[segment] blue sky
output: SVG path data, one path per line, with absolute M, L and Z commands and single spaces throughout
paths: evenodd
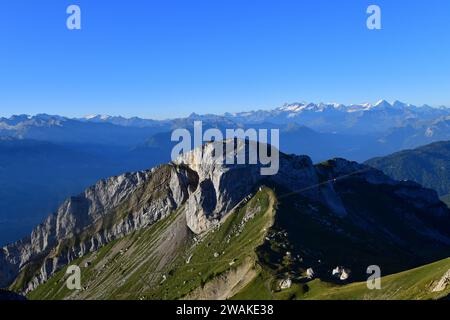
M 301 101 L 355 103 L 397 99 L 414 104 L 450 105 L 450 0 L 333 0 L 126 0 L 0 0 L 0 115 L 45 113 L 78 116 L 95 113 L 156 118 L 184 116 L 192 112 L 213 113 L 275 108 L 286 102 Z M 66 27 L 66 7 L 71 4 L 80 5 L 82 12 L 82 31 L 69 31 Z M 382 31 L 371 31 L 366 28 L 366 10 L 369 4 L 378 4 L 382 10 Z

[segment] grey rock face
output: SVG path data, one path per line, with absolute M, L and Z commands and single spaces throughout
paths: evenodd
M 179 157 L 174 163 L 186 165 L 198 174 L 199 180 L 199 187 L 189 199 L 186 208 L 186 215 L 189 228 L 195 233 L 201 233 L 207 230 L 214 222 L 222 218 L 245 197 L 254 191 L 255 187 L 266 182 L 270 182 L 285 186 L 292 190 L 304 189 L 318 184 L 319 179 L 311 160 L 305 156 L 288 156 L 280 153 L 280 162 L 278 174 L 271 176 L 261 175 L 261 164 L 238 164 L 239 155 L 245 154 L 245 159 L 249 159 L 250 142 L 241 140 L 227 140 L 223 142 L 206 143 L 202 148 L 198 148 L 193 151 Z M 320 197 L 320 193 L 315 187 L 304 191 L 312 197 L 316 198 Z M 218 148 L 223 148 L 223 157 L 216 157 Z M 225 147 L 231 143 L 235 144 L 233 148 Z
M 251 192 L 255 184 L 260 178 L 258 165 L 246 165 L 228 164 L 223 160 L 227 157 L 236 158 L 238 152 L 248 145 L 242 141 L 238 141 L 231 154 L 224 154 L 224 157 L 215 157 L 216 148 L 222 148 L 223 142 L 209 143 L 200 148 L 179 157 L 175 163 L 187 166 L 197 173 L 199 180 L 199 186 L 189 199 L 186 208 L 186 215 L 189 227 L 193 232 L 198 234 L 207 230 L 213 221 L 221 218 L 239 202 L 245 196 Z M 248 148 L 244 151 L 248 154 Z M 226 143 L 233 143 L 233 141 L 229 141 Z
M 28 286 L 27 291 L 31 290 L 44 281 L 62 266 L 77 258 L 95 250 L 113 240 L 121 237 L 157 221 L 174 210 L 187 199 L 189 178 L 185 170 L 179 170 L 173 166 L 163 166 L 149 171 L 127 174 L 100 181 L 77 197 L 72 197 L 65 201 L 54 214 L 50 215 L 43 223 L 35 228 L 30 237 L 21 240 L 5 247 L 0 252 L 0 287 L 7 287 L 31 260 L 41 259 L 43 263 L 36 277 Z M 140 203 L 131 197 L 137 192 L 150 186 L 154 192 L 145 196 L 150 197 L 147 202 Z M 87 236 L 82 240 L 76 241 L 75 245 L 66 247 L 65 242 L 72 238 L 79 238 L 84 232 Z M 107 219 L 114 221 L 107 229 L 103 227 Z

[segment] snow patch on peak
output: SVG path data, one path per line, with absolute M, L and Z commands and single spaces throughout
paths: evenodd
M 374 107 L 392 107 L 392 105 L 387 101 L 383 99 L 384 100 L 379 100 L 379 101 L 375 103 Z
M 107 120 L 111 118 L 111 116 L 107 115 L 95 114 L 91 114 L 83 117 L 83 119 L 88 120 Z

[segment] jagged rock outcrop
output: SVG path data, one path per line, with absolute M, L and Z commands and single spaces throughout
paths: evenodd
M 252 191 L 255 185 L 260 178 L 259 171 L 260 166 L 256 165 L 243 165 L 227 164 L 223 162 L 226 157 L 231 157 L 231 159 L 236 159 L 238 153 L 242 150 L 248 154 L 247 144 L 243 141 L 238 140 L 232 154 L 224 154 L 224 157 L 219 158 L 214 156 L 215 149 L 223 146 L 223 142 L 209 143 L 179 157 L 175 163 L 187 166 L 197 173 L 199 180 L 199 186 L 189 199 L 186 206 L 186 213 L 188 225 L 193 232 L 200 233 L 208 229 L 212 223 L 222 217 L 247 195 Z
M 440 292 L 445 290 L 450 284 L 450 270 L 448 270 L 442 277 L 435 286 L 432 291 L 433 292 Z
M 200 233 L 208 229 L 215 221 L 219 220 L 240 201 L 254 190 L 256 186 L 261 184 L 265 181 L 283 185 L 292 190 L 297 190 L 318 184 L 319 179 L 311 159 L 305 156 L 290 156 L 280 153 L 280 160 L 278 174 L 271 176 L 261 175 L 261 164 L 238 164 L 238 156 L 244 154 L 245 159 L 249 159 L 250 146 L 248 141 L 238 140 L 228 140 L 224 142 L 209 143 L 179 157 L 174 163 L 186 165 L 198 174 L 199 180 L 199 187 L 188 200 L 186 210 L 188 225 L 194 233 Z M 303 191 L 311 197 L 318 199 L 321 195 L 316 187 Z M 215 157 L 217 148 L 223 148 L 223 158 Z M 235 143 L 233 150 L 227 153 L 226 144 Z M 232 159 L 232 161 L 224 160 L 225 159 Z
M 188 198 L 189 188 L 196 188 L 196 177 L 189 169 L 172 165 L 165 165 L 148 171 L 128 174 L 100 181 L 80 195 L 66 200 L 59 208 L 56 213 L 51 215 L 40 225 L 35 228 L 30 237 L 21 240 L 5 247 L 0 252 L 0 287 L 5 287 L 11 284 L 15 277 L 31 262 L 41 261 L 39 270 L 34 278 L 27 287 L 27 291 L 31 290 L 44 281 L 62 266 L 77 258 L 95 250 L 111 241 L 155 222 L 178 208 Z

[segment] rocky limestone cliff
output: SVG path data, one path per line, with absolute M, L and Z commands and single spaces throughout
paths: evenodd
M 318 183 L 319 179 L 312 162 L 308 156 L 290 156 L 280 153 L 279 171 L 276 175 L 270 176 L 261 175 L 262 164 L 237 164 L 239 155 L 244 153 L 245 159 L 249 159 L 250 145 L 248 141 L 238 140 L 228 140 L 224 142 L 209 143 L 179 157 L 175 163 L 187 166 L 197 173 L 199 180 L 199 186 L 188 200 L 186 212 L 188 225 L 193 232 L 198 234 L 207 230 L 214 222 L 219 220 L 247 195 L 254 191 L 255 187 L 267 182 L 277 183 L 294 190 L 302 189 Z M 304 191 L 311 197 L 316 198 L 320 197 L 319 190 L 312 188 Z M 215 154 L 218 148 L 223 148 L 223 157 L 216 159 Z M 234 142 L 234 148 L 229 148 L 233 151 L 227 152 L 226 146 Z M 233 159 L 229 161 L 223 159 Z
M 46 279 L 62 266 L 77 258 L 133 231 L 152 224 L 176 209 L 188 199 L 189 188 L 195 188 L 196 179 L 187 168 L 178 167 L 173 165 L 165 165 L 148 171 L 123 175 L 100 181 L 95 185 L 89 188 L 81 195 L 70 198 L 63 203 L 54 214 L 50 215 L 44 222 L 33 230 L 31 236 L 3 248 L 0 252 L 0 287 L 5 287 L 11 284 L 19 273 L 29 266 L 31 262 L 41 265 L 36 276 L 27 286 L 27 291 L 31 290 Z

